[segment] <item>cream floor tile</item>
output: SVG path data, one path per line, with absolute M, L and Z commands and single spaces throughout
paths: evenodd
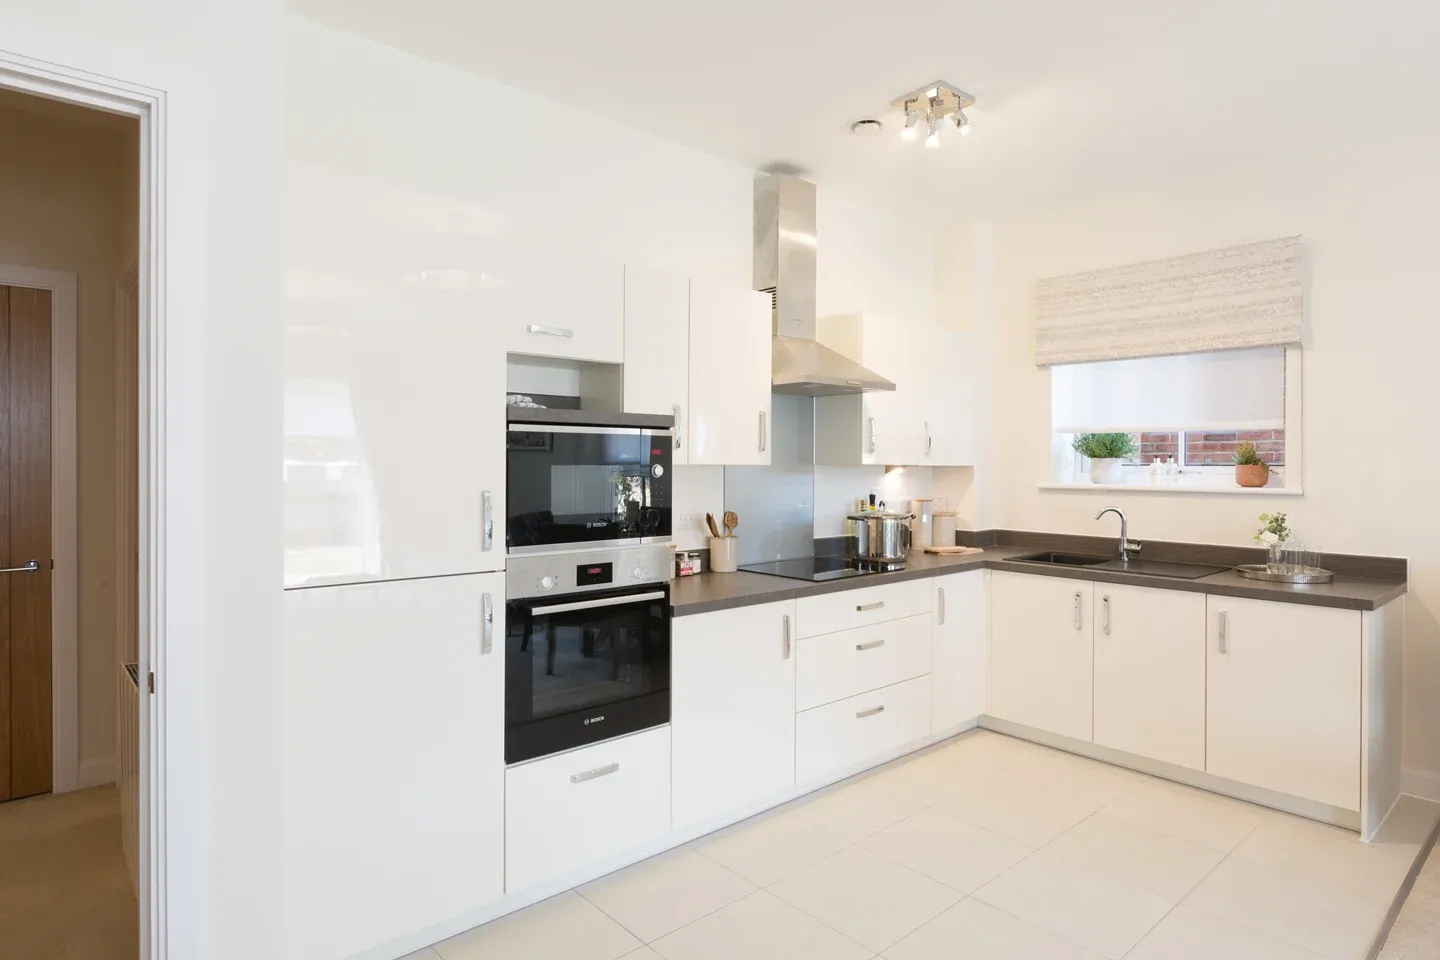
M 654 942 L 651 946 L 666 960 L 729 960 L 734 957 L 749 960 L 789 960 L 794 957 L 818 960 L 869 960 L 874 952 L 849 939 L 812 917 L 765 891 L 759 891 L 690 924 Z
M 1228 857 L 1185 899 L 1186 904 L 1223 916 L 1334 960 L 1357 960 L 1366 954 L 1388 906 L 1308 882 L 1304 877 L 1233 857 Z
M 766 886 L 849 845 L 847 838 L 810 823 L 793 813 L 789 812 L 774 816 L 752 818 L 691 843 L 693 849 L 757 885 Z
M 753 892 L 756 886 L 712 860 L 682 846 L 576 888 L 581 895 L 644 942 L 648 943 Z
M 960 893 L 855 845 L 841 851 L 772 885 L 768 891 L 873 951 L 882 951 L 962 898 Z
M 616 960 L 640 946 L 640 941 L 592 904 L 571 891 L 526 908 L 437 944 L 432 948 L 444 960 Z
M 966 898 L 885 951 L 883 960 L 1100 960 L 1098 955 L 973 898 Z
M 648 947 L 642 947 L 637 950 L 625 955 L 621 960 L 663 960 L 660 955 Z
M 1251 804 L 1159 779 L 1153 779 L 1121 794 L 1106 807 L 1107 812 L 1145 825 L 1164 833 L 1228 853 L 1258 826 L 1267 811 Z
M 965 778 L 976 774 L 975 769 L 968 769 L 956 760 L 937 753 L 892 764 L 866 778 L 866 782 L 903 795 L 910 796 L 926 804 L 936 802 L 962 784 Z
M 968 893 L 994 878 L 1033 852 L 1033 848 L 1007 837 L 961 821 L 935 810 L 923 810 L 861 841 L 862 846 L 892 861 L 940 882 L 962 893 Z
M 858 841 L 903 819 L 925 806 L 923 800 L 890 790 L 868 780 L 861 780 L 823 794 L 808 802 L 797 804 L 786 810 L 807 822 L 853 841 Z
M 400 960 L 440 960 L 440 955 L 431 948 L 428 947 L 400 958 Z
M 1105 791 L 1071 790 L 1069 783 L 1042 785 L 1026 780 L 995 777 L 975 777 L 951 792 L 933 806 L 943 813 L 1034 847 L 1043 846 L 1105 805 L 1111 798 Z
M 1163 833 L 1143 824 L 1101 810 L 1078 824 L 1045 847 L 1045 851 L 1127 884 L 1178 901 L 1188 894 L 1226 855 L 1222 852 Z
M 1318 955 L 1278 939 L 1261 931 L 1243 926 L 1225 917 L 1182 904 L 1173 910 L 1126 956 L 1126 960 L 1322 960 Z
M 1357 896 L 1389 903 L 1407 874 L 1418 851 L 1418 844 L 1363 843 L 1357 833 L 1286 814 L 1271 812 L 1265 817 L 1257 828 L 1234 849 L 1232 856 L 1304 876 L 1309 881 Z
M 1119 882 L 1040 850 L 976 892 L 973 897 L 1111 959 L 1118 960 L 1134 945 L 1173 907 L 1174 901 Z

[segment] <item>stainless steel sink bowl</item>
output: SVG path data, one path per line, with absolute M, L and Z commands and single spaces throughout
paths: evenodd
M 1110 562 L 1111 558 L 1069 554 L 1054 552 L 1045 552 L 1011 558 L 1019 562 L 1044 563 L 1054 565 L 1084 567 L 1101 565 Z
M 1132 558 L 1127 561 L 1111 558 L 1053 552 L 1044 552 L 1010 558 L 1014 561 L 1072 567 L 1081 567 L 1176 579 L 1197 579 L 1227 570 L 1226 567 L 1167 561 L 1156 561 Z

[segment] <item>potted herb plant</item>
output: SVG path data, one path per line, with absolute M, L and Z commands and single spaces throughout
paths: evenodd
M 1122 465 L 1125 459 L 1132 457 L 1137 449 L 1133 435 L 1127 433 L 1087 433 L 1076 435 L 1072 441 L 1072 447 L 1076 452 L 1090 460 L 1091 482 L 1099 484 L 1117 484 L 1122 482 Z
M 1267 485 L 1270 472 L 1269 466 L 1261 460 L 1254 443 L 1248 441 L 1239 445 L 1234 454 L 1235 476 L 1238 486 L 1249 488 L 1259 488 Z

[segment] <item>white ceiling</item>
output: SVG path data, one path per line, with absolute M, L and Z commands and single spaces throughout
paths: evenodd
M 997 212 L 1240 165 L 1265 156 L 1293 156 L 1332 141 L 1366 138 L 1440 119 L 1440 4 L 1388 0 L 1112 0 L 995 0 L 985 3 L 932 0 L 729 0 L 701 3 L 690 0 L 406 0 L 292 0 L 291 7 L 306 16 L 556 99 L 749 166 L 793 163 L 818 182 L 853 195 L 913 204 L 917 213 L 944 216 Z M 890 98 L 934 79 L 946 80 L 977 96 L 973 134 L 961 141 L 950 128 L 938 152 L 900 140 Z M 847 132 L 850 120 L 876 116 L 888 124 L 882 137 L 865 140 Z

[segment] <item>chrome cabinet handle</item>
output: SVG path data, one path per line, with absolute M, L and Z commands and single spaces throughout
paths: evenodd
M 937 588 L 938 592 L 938 616 L 937 625 L 944 625 L 946 613 L 945 604 L 945 592 L 944 588 Z
M 884 638 L 866 643 L 857 644 L 855 648 L 858 651 L 866 651 L 884 646 L 886 642 Z
M 487 592 L 482 595 L 482 620 L 483 624 L 482 631 L 481 654 L 485 655 L 491 653 L 493 644 L 494 622 L 494 608 L 492 595 Z
M 860 711 L 855 714 L 857 719 L 862 719 L 877 715 L 885 710 L 885 705 L 880 705 L 875 707 Z
M 1110 635 L 1110 599 L 1108 595 L 1102 598 L 1102 632 L 1106 635 Z
M 574 334 L 572 329 L 551 326 L 547 326 L 530 324 L 526 328 L 529 333 L 533 334 L 551 336 L 563 338 L 573 338 Z
M 767 448 L 767 439 L 766 414 L 763 410 L 759 412 L 759 451 L 764 452 Z
M 790 659 L 792 646 L 791 633 L 791 619 L 789 615 L 782 615 L 782 659 L 786 660 Z
M 855 610 L 858 612 L 865 612 L 872 611 L 884 608 L 886 602 L 882 601 L 872 602 L 872 603 L 857 605 Z
M 589 770 L 576 773 L 570 775 L 570 783 L 575 784 L 582 783 L 615 773 L 620 769 L 620 763 L 616 762 Z
M 482 552 L 489 552 L 493 550 L 494 540 L 493 496 L 489 490 L 484 490 L 482 494 Z
M 682 407 L 678 404 L 672 405 L 674 424 L 674 449 L 680 449 L 682 446 Z
M 30 560 L 23 565 L 18 567 L 0 569 L 0 573 L 31 573 L 38 572 L 40 568 L 38 561 Z
M 930 424 L 927 420 L 924 424 L 926 443 L 925 455 L 930 456 L 932 451 L 933 441 L 930 431 Z
M 1082 611 L 1082 596 L 1080 592 L 1074 593 L 1074 626 L 1077 631 L 1082 629 L 1081 615 Z
M 873 454 L 876 452 L 876 422 L 874 417 L 868 417 L 869 437 L 868 453 Z
M 1227 610 L 1223 609 L 1218 611 L 1218 652 L 1221 654 L 1228 654 L 1228 615 Z

